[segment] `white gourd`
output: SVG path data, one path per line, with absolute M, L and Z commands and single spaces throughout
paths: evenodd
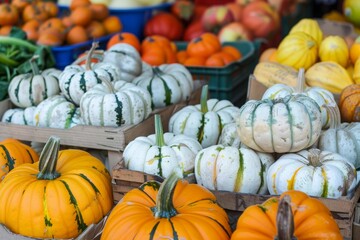
M 35 106 L 31 106 L 24 109 L 20 108 L 13 108 L 6 110 L 2 117 L 2 122 L 13 123 L 11 124 L 30 125 L 30 126 L 34 125 L 33 121 L 34 117 Z

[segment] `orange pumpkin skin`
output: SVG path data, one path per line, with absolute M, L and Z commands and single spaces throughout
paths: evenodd
M 193 56 L 200 56 L 206 58 L 207 58 L 211 55 L 221 50 L 221 44 L 218 38 L 215 34 L 207 32 L 198 37 L 190 41 L 187 47 L 187 54 L 192 57 Z
M 305 239 L 310 240 L 326 239 L 333 240 L 343 239 L 338 226 L 327 207 L 318 199 L 310 197 L 301 191 L 292 190 L 283 193 L 280 197 L 281 198 L 275 197 L 270 198 L 260 205 L 253 205 L 247 208 L 238 219 L 237 226 L 230 240 L 255 239 L 274 240 L 277 234 L 276 221 L 277 213 L 280 199 L 287 195 L 289 195 L 291 199 L 291 205 L 294 218 L 294 236 L 299 240 Z
M 8 138 L 0 142 L 0 183 L 5 175 L 10 171 L 16 167 L 22 164 L 27 163 L 33 163 L 38 161 L 39 157 L 37 153 L 29 146 L 15 139 Z
M 360 122 L 360 84 L 353 84 L 343 89 L 340 95 L 339 105 L 341 116 L 343 122 Z
M 192 239 L 223 240 L 230 239 L 231 231 L 226 213 L 220 206 L 216 204 L 216 198 L 211 192 L 199 185 L 195 184 L 190 184 L 184 180 L 179 180 L 176 185 L 175 190 L 171 199 L 173 210 L 176 211 L 175 216 L 165 217 L 155 217 L 152 210 L 156 205 L 159 183 L 155 182 L 147 182 L 137 189 L 134 189 L 127 193 L 119 203 L 113 209 L 107 221 L 102 234 L 101 240 L 121 239 L 122 236 L 126 236 L 126 239 L 134 239 L 138 240 L 149 239 Z

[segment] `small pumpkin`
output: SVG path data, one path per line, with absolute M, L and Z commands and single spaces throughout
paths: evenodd
M 339 106 L 341 114 L 342 121 L 347 122 L 360 122 L 360 84 L 353 84 L 346 87 L 345 87 L 342 91 L 340 95 Z
M 71 102 L 67 101 L 63 95 L 56 95 L 49 98 L 40 103 L 34 110 L 34 118 L 33 120 L 34 126 L 42 127 L 59 128 L 65 129 L 70 128 L 77 125 L 81 123 L 80 113 L 80 109 Z
M 269 192 L 273 195 L 281 194 L 289 190 L 298 190 L 306 193 L 312 196 L 328 198 L 337 198 L 344 196 L 351 198 L 356 187 L 357 175 L 354 165 L 348 162 L 345 157 L 334 152 L 324 151 L 317 149 L 311 149 L 309 150 L 305 150 L 295 153 L 284 154 L 269 168 L 266 176 Z
M 349 60 L 349 49 L 346 42 L 343 37 L 339 36 L 327 36 L 321 43 L 319 47 L 319 57 L 321 61 L 332 61 L 336 62 L 345 68 L 348 64 Z
M 9 109 L 3 114 L 2 119 L 3 120 L 0 121 L 14 124 L 29 125 L 31 126 L 34 125 L 34 112 L 36 108 L 35 106 L 34 106 L 23 109 L 21 108 L 13 108 Z
M 309 35 L 315 40 L 319 47 L 323 39 L 323 33 L 318 23 L 315 19 L 305 18 L 303 19 L 302 19 L 292 27 L 289 33 L 290 34 L 291 34 L 295 32 L 303 32 Z
M 229 100 L 207 99 L 208 87 L 206 84 L 202 89 L 201 98 L 201 103 L 196 105 L 190 105 L 183 108 L 179 111 L 172 115 L 169 121 L 169 131 L 175 134 L 184 134 L 198 140 L 204 148 L 214 145 L 218 142 L 223 126 L 229 123 L 234 122 L 236 117 L 240 113 L 239 108 L 235 107 Z
M 83 121 L 87 125 L 115 127 L 125 125 L 138 124 L 148 117 L 152 111 L 151 104 L 151 97 L 148 91 L 139 87 L 134 84 L 119 80 L 113 84 L 103 78 L 102 84 L 97 84 L 83 95 L 80 102 L 80 114 Z
M 60 144 L 58 138 L 50 137 L 41 154 L 39 161 L 32 164 L 24 164 L 16 168 L 6 175 L 0 185 L 0 223 L 4 225 L 14 233 L 35 238 L 47 238 L 66 239 L 76 237 L 90 225 L 98 222 L 111 210 L 113 203 L 111 176 L 102 162 L 85 151 L 74 149 L 59 151 Z M 31 201 L 31 208 L 28 207 Z
M 101 240 L 108 240 L 117 239 L 122 236 L 126 236 L 127 239 L 191 239 L 226 240 L 230 239 L 231 234 L 231 230 L 228 217 L 225 211 L 217 204 L 215 196 L 208 190 L 197 184 L 191 184 L 184 180 L 180 180 L 174 171 L 161 185 L 157 182 L 153 181 L 147 182 L 125 194 L 121 201 L 115 206 L 107 220 L 101 236 Z
M 182 135 L 176 135 L 170 132 L 164 133 L 163 132 L 160 116 L 156 114 L 155 117 L 155 133 L 146 137 L 138 137 L 127 145 L 124 151 L 123 158 L 125 163 L 125 167 L 129 169 L 157 175 L 165 178 L 170 175 L 174 168 L 180 168 L 184 176 L 193 173 L 195 156 L 202 148 L 199 142 L 192 138 Z
M 278 197 L 272 197 L 260 204 L 249 206 L 240 216 L 237 222 L 237 226 L 230 240 L 255 239 L 262 239 L 266 240 L 281 239 L 300 239 L 316 240 L 320 239 L 337 240 L 343 239 L 337 224 L 326 205 L 322 203 L 319 199 L 313 198 L 300 191 L 293 190 L 285 192 Z
M 193 56 L 199 56 L 204 58 L 208 58 L 211 55 L 221 50 L 221 45 L 220 41 L 216 35 L 212 33 L 208 32 L 201 34 L 201 36 L 193 39 L 189 42 L 186 49 L 188 56 L 192 57 Z
M 167 106 L 181 102 L 189 99 L 194 88 L 194 85 L 192 76 L 188 69 L 182 65 L 177 63 L 171 64 L 163 64 L 157 67 L 152 67 L 145 63 L 143 63 L 143 73 L 139 76 L 134 79 L 133 83 L 140 87 L 149 91 L 152 99 L 152 108 L 159 108 Z
M 15 139 L 10 138 L 6 138 L 0 142 L 0 183 L 8 172 L 21 165 L 25 163 L 33 163 L 38 161 L 39 157 L 37 153 L 29 146 Z
M 241 148 L 219 145 L 214 145 L 200 151 L 196 156 L 195 161 L 195 175 L 197 183 L 211 190 L 219 190 L 235 192 L 258 194 L 266 194 L 268 191 L 266 181 L 266 173 L 269 167 L 274 161 L 273 157 L 269 154 L 258 155 L 254 150 L 244 147 L 239 147 Z
M 251 148 L 261 152 L 274 153 L 296 152 L 309 147 L 315 143 L 320 135 L 322 126 L 320 108 L 314 100 L 302 94 L 292 96 L 288 96 L 273 100 L 269 99 L 259 100 L 251 100 L 245 103 L 240 109 L 240 113 L 236 120 L 238 133 L 242 143 Z
M 50 69 L 45 72 L 40 72 L 36 63 L 37 55 L 29 60 L 32 68 L 32 73 L 28 73 L 20 74 L 14 77 L 11 81 L 8 88 L 8 94 L 10 99 L 13 104 L 19 107 L 24 108 L 38 105 L 42 101 L 52 96 L 57 95 L 60 91 L 58 79 L 55 74 L 49 74 L 49 71 L 59 72 L 55 69 Z
M 158 66 L 164 64 L 168 64 L 175 63 L 177 62 L 176 55 L 176 45 L 167 38 L 163 36 L 157 35 L 147 36 L 142 42 L 141 45 L 141 56 L 142 60 L 152 66 Z

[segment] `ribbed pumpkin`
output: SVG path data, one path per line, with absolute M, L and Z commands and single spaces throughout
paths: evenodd
M 295 88 L 282 84 L 278 84 L 274 85 L 266 90 L 261 99 L 266 99 L 268 98 L 273 100 L 278 98 L 282 98 L 289 95 L 299 94 L 300 93 L 305 95 L 313 99 L 319 106 L 321 110 L 321 114 L 322 128 L 329 128 L 331 119 L 330 115 L 327 110 L 323 105 L 331 105 L 336 106 L 337 104 L 333 94 L 329 91 L 323 88 L 319 87 L 308 87 L 304 89 L 305 82 L 304 69 L 300 69 L 298 75 L 298 84 Z
M 59 138 L 51 137 L 48 141 L 41 154 L 39 162 L 32 164 L 24 164 L 16 168 L 9 173 L 0 184 L 0 222 L 13 232 L 22 235 L 37 238 L 72 238 L 76 237 L 90 225 L 98 222 L 109 212 L 113 205 L 113 201 L 111 181 L 111 176 L 102 162 L 85 151 L 74 149 L 68 149 L 59 152 Z
M 256 151 L 245 147 L 239 147 L 241 148 L 219 145 L 214 145 L 202 150 L 196 155 L 195 162 L 195 175 L 197 183 L 211 190 L 221 190 L 235 192 L 258 194 L 266 194 L 268 191 L 266 181 L 266 173 L 269 167 L 274 161 L 273 157 L 269 154 L 258 155 Z
M 68 100 L 72 102 L 77 106 L 79 106 L 81 97 L 90 89 L 97 84 L 102 82 L 102 79 L 105 79 L 111 82 L 116 81 L 120 79 L 120 73 L 118 68 L 114 64 L 101 62 L 93 64 L 91 60 L 92 53 L 94 52 L 98 45 L 95 41 L 89 51 L 87 56 L 85 65 L 77 65 L 75 64 L 66 66 L 65 68 L 59 77 L 59 82 L 60 88 L 63 94 Z
M 83 95 L 80 102 L 80 113 L 84 124 L 98 126 L 106 126 L 115 127 L 123 125 L 138 124 L 148 117 L 152 111 L 151 106 L 151 97 L 148 91 L 139 87 L 134 84 L 124 81 L 117 81 L 113 84 L 103 78 L 102 84 L 97 84 Z
M 30 125 L 30 126 L 34 125 L 34 112 L 36 108 L 35 106 L 31 106 L 33 107 L 28 107 L 24 109 L 20 108 L 13 108 L 6 110 L 2 117 L 2 122 L 12 123 L 13 124 Z
M 341 123 L 341 119 L 338 107 L 329 107 L 331 115 L 331 117 L 333 120 L 330 126 L 330 128 L 322 132 L 319 138 L 317 147 L 322 150 L 330 151 L 336 153 L 338 153 L 347 159 L 347 161 L 354 165 L 356 169 L 360 167 L 360 123 L 358 122 L 349 123 L 345 122 Z
M 0 183 L 5 175 L 12 170 L 22 164 L 27 163 L 33 163 L 38 161 L 39 157 L 37 153 L 29 146 L 15 139 L 7 138 L 0 142 Z
M 133 80 L 133 83 L 149 91 L 151 95 L 152 99 L 152 104 L 153 108 L 159 108 L 167 106 L 188 100 L 190 97 L 194 87 L 193 84 L 193 79 L 188 69 L 182 65 L 177 63 L 173 64 L 163 64 L 157 67 L 152 67 L 145 63 L 143 65 L 143 70 L 142 74 Z
M 146 182 L 138 188 L 132 190 L 126 194 L 119 203 L 115 206 L 106 222 L 104 229 L 101 236 L 101 240 L 125 239 L 190 239 L 225 240 L 230 239 L 231 231 L 227 214 L 216 202 L 215 196 L 208 190 L 197 184 L 190 184 L 184 180 L 178 180 L 177 174 L 171 174 L 161 185 L 157 182 Z
M 203 148 L 208 147 L 217 143 L 222 130 L 222 127 L 229 123 L 234 122 L 239 113 L 239 108 L 234 106 L 230 101 L 226 100 L 211 99 L 207 100 L 208 86 L 206 85 L 202 88 L 201 103 L 194 106 L 190 105 L 185 107 L 170 117 L 169 124 L 169 131 L 175 134 L 183 134 L 198 140 L 201 144 Z
M 142 73 L 142 62 L 141 57 L 138 51 L 134 47 L 129 44 L 125 43 L 117 43 L 109 48 L 104 54 L 103 62 L 112 64 L 116 66 L 120 71 L 119 75 L 119 79 L 125 81 L 130 82 Z
M 10 99 L 13 104 L 19 107 L 24 108 L 38 105 L 42 101 L 47 98 L 58 94 L 60 92 L 58 78 L 53 74 L 49 74 L 49 71 L 59 72 L 55 69 L 50 69 L 47 71 L 39 71 L 38 67 L 35 60 L 37 58 L 32 58 L 30 61 L 32 69 L 31 73 L 20 74 L 14 77 L 11 81 L 8 88 L 8 94 Z
M 312 87 L 321 87 L 335 94 L 340 94 L 345 87 L 354 83 L 352 79 L 349 75 L 345 68 L 344 68 L 335 62 L 318 62 L 311 67 L 307 70 L 305 76 L 306 80 L 306 84 Z
M 173 169 L 178 167 L 181 169 L 184 176 L 194 172 L 194 164 L 196 155 L 202 148 L 200 144 L 196 139 L 183 135 L 176 135 L 170 132 L 164 133 L 163 132 L 160 116 L 156 114 L 155 117 L 155 133 L 146 137 L 138 137 L 129 143 L 124 150 L 123 157 L 125 163 L 125 167 L 129 169 L 157 175 L 165 178 L 169 176 L 173 170 Z
M 356 187 L 357 175 L 354 165 L 348 162 L 345 157 L 336 153 L 322 150 L 312 148 L 314 149 L 305 150 L 295 153 L 284 154 L 271 165 L 267 172 L 267 183 L 270 194 L 274 195 L 281 194 L 289 190 L 298 190 L 306 193 L 312 196 L 328 198 L 337 198 L 344 196 L 351 198 Z
M 243 145 L 241 142 L 239 137 L 237 133 L 237 127 L 236 122 L 231 122 L 233 123 L 229 123 L 224 126 L 221 132 L 218 143 L 219 144 L 226 146 L 238 147 L 239 148 Z
M 273 100 L 268 99 L 260 100 L 251 100 L 245 103 L 240 109 L 240 114 L 236 121 L 239 136 L 242 143 L 251 148 L 261 152 L 276 153 L 296 152 L 311 146 L 316 142 L 320 134 L 322 125 L 320 108 L 314 100 L 302 94 Z
M 347 122 L 360 122 L 360 84 L 352 84 L 343 89 L 343 90 L 340 95 L 339 105 L 341 116 L 342 121 Z
M 307 69 L 311 67 L 317 60 L 318 56 L 318 45 L 316 41 L 309 35 L 303 32 L 295 32 L 288 35 L 283 39 L 279 45 L 277 50 L 276 61 L 282 64 L 290 66 L 296 69 L 302 68 Z
M 323 39 L 323 33 L 318 23 L 315 19 L 303 18 L 305 19 L 302 19 L 296 24 L 292 27 L 289 33 L 290 34 L 291 34 L 295 32 L 303 32 L 309 35 L 316 41 L 319 46 Z
M 60 128 L 66 129 L 74 126 L 81 123 L 80 113 L 80 109 L 71 102 L 67 101 L 63 95 L 57 95 L 47 99 L 42 102 L 35 108 L 34 113 L 34 118 L 33 122 L 35 126 L 41 127 Z
M 349 49 L 346 42 L 343 37 L 339 36 L 327 36 L 321 43 L 319 49 L 319 57 L 321 61 L 333 61 L 345 68 L 348 64 L 349 60 Z
M 319 199 L 313 198 L 302 192 L 293 190 L 284 192 L 280 197 L 271 197 L 261 204 L 253 205 L 245 209 L 238 219 L 236 229 L 232 235 L 231 240 L 260 239 L 267 240 L 280 239 L 317 240 L 322 239 L 335 240 L 339 240 L 343 239 L 338 226 L 327 207 Z

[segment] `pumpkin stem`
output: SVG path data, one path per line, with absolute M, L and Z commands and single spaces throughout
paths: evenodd
M 36 61 L 39 57 L 39 55 L 33 55 L 35 56 L 31 57 L 30 62 L 29 60 L 32 72 L 33 75 L 36 76 L 34 75 L 39 75 L 39 73 L 40 75 L 38 66 L 36 62 Z
M 291 200 L 289 195 L 283 195 L 285 196 L 281 199 L 280 200 L 276 219 L 277 227 L 277 237 L 275 237 L 275 239 L 280 240 L 286 240 L 297 239 L 293 236 L 294 232 L 294 220 L 291 205 Z
M 155 128 L 156 144 L 157 146 L 161 147 L 165 145 L 164 137 L 163 133 L 163 129 L 161 120 L 161 116 L 159 114 L 155 114 L 154 118 L 155 120 Z
M 97 60 L 101 61 L 103 60 L 104 50 L 95 50 L 93 53 L 92 58 L 99 59 Z M 77 65 L 87 59 L 89 50 L 84 53 L 86 54 L 82 56 L 77 58 L 72 64 L 73 65 Z
M 208 97 L 208 85 L 204 85 L 202 88 L 200 103 L 201 105 L 201 112 L 203 113 L 207 113 L 208 111 L 208 107 L 207 103 Z
M 297 83 L 297 87 L 296 85 L 295 91 L 296 93 L 300 93 L 304 92 L 305 82 L 305 70 L 304 68 L 300 68 L 298 72 Z
M 104 85 L 106 86 L 110 93 L 115 93 L 116 91 L 112 83 L 107 79 L 105 77 L 99 76 L 99 77 L 101 80 L 103 84 Z
M 181 177 L 180 173 L 179 168 L 177 168 L 173 170 L 173 171 L 164 181 L 161 185 L 159 191 L 157 195 L 157 199 L 156 204 L 154 211 L 154 216 L 157 218 L 170 218 L 178 214 L 176 210 L 173 206 L 173 201 L 172 201 L 175 188 L 176 185 L 178 181 Z
M 58 154 L 60 147 L 60 138 L 53 136 L 51 136 L 46 143 L 40 155 L 39 162 L 39 172 L 37 175 L 37 179 L 42 180 L 52 180 L 58 178 L 60 175 L 60 173 L 56 172 L 56 167 L 58 158 Z
M 92 56 L 93 54 L 96 49 L 97 48 L 99 47 L 99 43 L 98 42 L 94 42 L 93 41 L 92 46 L 87 54 L 87 56 L 85 62 L 85 69 L 87 70 L 91 70 L 91 66 L 92 60 L 91 62 Z
M 331 118 L 330 124 L 330 128 L 332 129 L 336 129 L 340 127 L 341 122 L 341 118 L 340 111 L 337 105 L 333 105 L 325 104 L 323 106 L 330 115 L 330 120 Z
M 313 149 L 309 149 L 309 152 L 308 159 L 311 166 L 318 167 L 322 165 L 320 159 L 320 155 L 321 151 L 320 149 L 312 148 Z

